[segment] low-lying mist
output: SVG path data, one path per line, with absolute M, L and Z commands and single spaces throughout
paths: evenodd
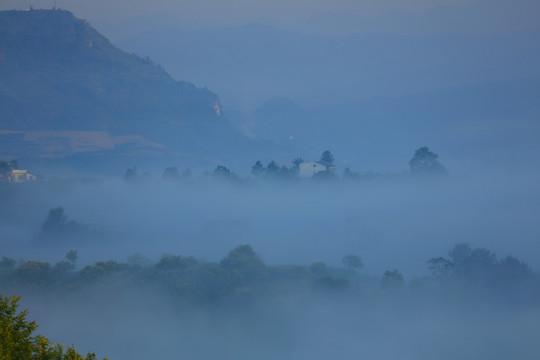
M 444 275 L 444 262 L 428 263 L 429 259 L 450 258 L 457 267 L 457 255 L 448 253 L 457 244 L 468 243 L 496 265 L 510 255 L 527 264 L 533 274 L 539 270 L 538 251 L 540 196 L 534 176 L 419 177 L 395 175 L 349 180 L 264 181 L 253 179 L 232 180 L 200 176 L 188 181 L 167 181 L 156 176 L 131 184 L 122 179 L 79 181 L 50 180 L 1 188 L 0 221 L 0 255 L 15 259 L 19 268 L 28 260 L 58 263 L 70 249 L 78 251 L 75 266 L 55 277 L 59 267 L 52 265 L 47 282 L 32 282 L 15 271 L 12 279 L 6 269 L 0 271 L 2 292 L 16 292 L 45 336 L 114 359 L 150 359 L 173 358 L 208 359 L 356 359 L 361 358 L 396 359 L 506 358 L 535 359 L 540 353 L 536 337 L 540 316 L 537 274 L 516 288 L 494 285 L 460 271 Z M 242 244 L 248 244 L 265 265 L 265 277 L 238 281 L 227 269 L 223 260 Z M 163 270 L 223 290 L 199 290 L 163 280 Z M 349 253 L 360 257 L 364 266 L 355 270 L 345 267 L 341 259 Z M 166 269 L 167 259 L 187 264 Z M 54 229 L 54 221 L 64 224 Z
M 489 301 L 474 301 L 456 296 L 428 298 L 401 292 L 362 296 L 332 295 L 310 292 L 284 293 L 281 299 L 266 300 L 264 295 L 235 306 L 228 304 L 216 304 L 210 309 L 202 309 L 165 296 L 138 292 L 118 293 L 110 287 L 82 295 L 31 299 L 25 302 L 40 325 L 39 331 L 67 343 L 74 343 L 83 350 L 89 349 L 98 350 L 98 355 L 118 359 L 164 359 L 168 358 L 191 359 L 327 359 L 331 358 L 348 359 L 368 358 L 387 359 L 506 359 L 510 358 L 536 359 L 540 351 L 537 339 L 540 315 L 537 307 L 522 309 L 516 306 L 492 306 Z
M 455 243 L 464 242 L 520 257 L 537 270 L 540 264 L 534 254 L 540 248 L 537 242 L 540 226 L 536 220 L 540 204 L 534 178 L 491 177 L 427 179 L 383 177 L 364 181 L 247 182 L 241 183 L 208 179 L 189 183 L 171 182 L 156 178 L 130 185 L 121 179 L 101 181 L 53 181 L 12 188 L 4 192 L 0 230 L 2 234 L 1 250 L 3 254 L 18 258 L 56 259 L 70 249 L 78 249 L 80 258 L 85 262 L 107 259 L 121 259 L 138 252 L 155 260 L 165 253 L 184 254 L 216 261 L 238 244 L 251 244 L 269 264 L 295 263 L 308 264 L 318 261 L 337 264 L 346 253 L 362 255 L 367 273 L 378 274 L 390 267 L 397 267 L 408 276 L 418 276 L 425 272 L 424 262 L 432 256 L 443 255 Z M 86 225 L 96 234 L 76 235 L 62 239 L 38 237 L 50 209 L 62 206 L 68 220 Z

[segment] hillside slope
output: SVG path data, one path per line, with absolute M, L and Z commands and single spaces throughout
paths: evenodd
M 112 151 L 122 144 L 132 144 L 138 148 L 145 147 L 160 152 L 193 152 L 208 156 L 220 150 L 208 146 L 209 141 L 217 147 L 242 141 L 222 114 L 219 98 L 209 90 L 196 88 L 193 84 L 172 79 L 164 70 L 151 61 L 118 49 L 83 20 L 77 19 L 69 12 L 60 10 L 34 10 L 30 11 L 0 11 L 0 140 L 0 155 L 12 157 L 41 155 L 62 156 L 82 151 Z M 122 152 L 130 151 L 123 146 Z

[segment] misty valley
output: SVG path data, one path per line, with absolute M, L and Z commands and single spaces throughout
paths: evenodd
M 529 191 L 503 192 L 508 180 L 485 187 L 484 179 L 461 179 L 428 173 L 369 177 L 327 176 L 310 178 L 237 176 L 218 167 L 214 171 L 187 175 L 186 171 L 165 169 L 160 176 L 141 175 L 132 167 L 116 180 L 67 180 L 51 179 L 0 186 L 2 205 L 0 228 L 2 234 L 0 280 L 1 293 L 21 295 L 20 304 L 39 325 L 37 332 L 62 343 L 114 359 L 183 358 L 259 359 L 396 358 L 506 358 L 517 352 L 530 359 L 535 358 L 540 310 L 540 283 L 535 236 L 538 224 L 529 216 L 538 210 L 536 201 L 522 208 Z M 501 207 L 513 202 L 511 210 Z
M 300 0 L 216 1 L 2 0 L 0 4 L 0 360 L 133 360 L 166 359 L 215 360 L 455 360 L 540 360 L 540 181 L 540 4 L 535 0 L 304 1 Z

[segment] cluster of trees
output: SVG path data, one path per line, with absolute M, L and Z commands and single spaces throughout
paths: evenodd
M 32 336 L 38 325 L 33 321 L 27 320 L 28 310 L 18 311 L 18 305 L 20 298 L 16 296 L 10 297 L 0 293 L 0 360 L 7 360 L 97 360 L 95 353 L 89 353 L 85 356 L 81 355 L 73 346 L 64 346 L 52 341 L 41 335 Z
M 0 271 L 11 273 L 13 278 L 9 279 L 3 279 L 9 282 L 19 282 L 32 285 L 48 285 L 56 280 L 65 278 L 67 276 L 75 269 L 78 253 L 76 250 L 71 250 L 66 253 L 65 258 L 52 265 L 48 262 L 32 260 L 18 262 L 14 259 L 9 257 L 3 256 L 0 262 Z
M 280 167 L 277 163 L 273 160 L 268 163 L 266 167 L 259 160 L 252 166 L 251 170 L 251 174 L 256 178 L 262 178 L 266 177 L 270 178 L 274 178 L 278 177 L 285 178 L 297 177 L 299 173 L 300 165 L 305 162 L 302 158 L 298 157 L 290 161 L 292 166 L 288 167 L 284 165 Z M 319 161 L 327 165 L 334 165 L 334 156 L 329 150 L 325 150 L 322 154 Z
M 271 160 L 266 166 L 258 159 L 251 169 L 251 174 L 254 178 L 261 179 L 281 179 L 290 180 L 298 177 L 300 164 L 305 161 L 299 157 L 292 160 L 289 167 L 285 165 L 280 166 L 275 160 Z M 168 181 L 190 181 L 194 178 L 191 169 L 184 169 L 181 174 L 177 167 L 166 167 L 161 178 Z M 225 166 L 221 165 L 217 165 L 213 172 L 205 171 L 203 176 L 221 179 L 239 181 L 240 179 L 235 173 Z M 124 179 L 128 182 L 136 182 L 142 178 L 137 175 L 136 166 L 125 171 Z M 326 149 L 321 156 L 320 161 L 330 165 L 334 163 L 334 158 L 331 152 Z
M 432 272 L 434 278 L 443 282 L 463 282 L 487 288 L 504 288 L 506 289 L 527 284 L 535 280 L 536 276 L 531 270 L 528 265 L 512 256 L 508 256 L 501 259 L 497 258 L 496 254 L 484 248 L 472 248 L 470 244 L 466 243 L 461 243 L 454 246 L 452 250 L 448 253 L 448 258 L 442 257 L 433 258 L 428 261 L 429 267 Z
M 127 169 L 124 176 L 124 180 L 129 183 L 136 183 L 143 180 L 149 179 L 151 176 L 149 172 L 145 172 L 141 175 L 139 174 L 136 166 Z
M 255 295 L 263 295 L 265 299 L 282 299 L 284 295 L 295 296 L 303 291 L 309 296 L 319 294 L 339 294 L 363 297 L 374 294 L 376 299 L 395 299 L 417 293 L 424 297 L 427 291 L 435 291 L 446 299 L 450 294 L 469 295 L 476 299 L 479 294 L 488 294 L 490 303 L 511 301 L 536 306 L 540 303 L 540 279 L 526 264 L 511 256 L 499 258 L 489 250 L 482 248 L 474 248 L 468 243 L 454 245 L 446 257 L 435 257 L 427 261 L 433 275 L 407 283 L 402 273 L 395 269 L 385 271 L 379 278 L 366 275 L 358 271 L 364 267 L 363 259 L 351 253 L 342 258 L 343 267 L 333 267 L 319 261 L 310 265 L 290 265 L 268 266 L 250 245 L 240 245 L 232 249 L 220 262 L 209 262 L 189 256 L 165 254 L 156 263 L 139 254 L 134 254 L 124 263 L 112 260 L 95 262 L 76 271 L 77 252 L 71 249 L 64 258 L 53 266 L 46 262 L 34 261 L 17 262 L 13 259 L 4 256 L 0 262 L 0 289 L 14 293 L 30 288 L 34 291 L 45 289 L 49 291 L 57 289 L 61 295 L 89 286 L 93 288 L 97 285 L 110 286 L 118 291 L 135 286 L 146 291 L 163 292 L 197 304 L 212 306 L 223 299 L 229 304 L 243 304 Z M 97 355 L 90 353 L 83 357 L 74 347 L 62 346 L 40 335 L 32 336 L 37 324 L 26 319 L 27 311 L 17 311 L 19 298 L 0 295 L 0 359 L 95 360 Z
M 42 224 L 40 233 L 35 238 L 37 244 L 46 243 L 78 242 L 88 240 L 103 239 L 107 237 L 106 232 L 102 229 L 94 228 L 80 222 L 72 220 L 68 220 L 68 217 L 63 207 L 61 206 L 50 209 L 44 223 Z
M 320 261 L 309 265 L 268 266 L 250 245 L 240 245 L 233 249 L 220 262 L 210 262 L 187 256 L 166 254 L 156 263 L 139 254 L 131 255 L 125 263 L 113 260 L 97 262 L 75 271 L 76 251 L 69 251 L 64 259 L 53 266 L 46 262 L 29 261 L 17 263 L 12 259 L 4 257 L 0 264 L 0 287 L 15 290 L 22 287 L 59 287 L 63 289 L 75 289 L 94 284 L 114 284 L 114 288 L 135 286 L 158 291 L 165 291 L 202 304 L 230 297 L 244 296 L 248 294 L 262 293 L 279 296 L 280 289 L 310 289 L 320 291 L 351 291 L 373 289 L 378 291 L 419 288 L 436 290 L 445 289 L 453 292 L 457 286 L 472 292 L 476 290 L 493 292 L 498 299 L 525 298 L 538 302 L 540 298 L 540 284 L 538 276 L 531 271 L 527 265 L 513 257 L 498 258 L 487 249 L 474 249 L 468 244 L 458 244 L 449 253 L 449 258 L 437 257 L 427 261 L 433 276 L 413 280 L 414 287 L 408 287 L 403 274 L 395 269 L 385 271 L 380 278 L 365 275 L 357 271 L 365 266 L 360 256 L 349 254 L 342 258 L 343 267 L 332 267 Z
M 46 262 L 32 260 L 18 262 L 5 256 L 0 263 L 0 287 L 15 290 L 28 287 L 74 289 L 98 283 L 107 284 L 109 280 L 113 280 L 115 286 L 134 286 L 169 292 L 200 304 L 232 296 L 241 296 L 249 293 L 265 291 L 269 288 L 276 289 L 285 284 L 293 282 L 317 289 L 344 290 L 354 281 L 355 271 L 363 267 L 363 263 L 360 257 L 349 254 L 343 258 L 344 268 L 332 267 L 320 262 L 307 266 L 300 265 L 282 266 L 268 266 L 250 245 L 240 245 L 232 249 L 220 262 L 209 262 L 188 256 L 165 254 L 155 263 L 139 254 L 134 254 L 124 263 L 113 260 L 97 262 L 75 271 L 77 252 L 72 250 L 66 254 L 65 258 L 54 265 Z
M 429 148 L 424 146 L 418 149 L 414 152 L 413 156 L 409 162 L 410 172 L 417 175 L 446 175 L 447 171 L 445 167 L 441 165 L 438 159 L 438 155 L 429 150 Z M 292 163 L 291 167 L 280 166 L 274 161 L 269 162 L 266 167 L 258 160 L 251 170 L 251 174 L 256 178 L 263 178 L 268 177 L 273 178 L 278 177 L 285 178 L 298 177 L 300 164 L 305 161 L 300 158 L 296 158 L 290 162 Z M 328 166 L 334 165 L 334 156 L 328 149 L 321 154 L 319 162 Z M 353 171 L 349 168 L 345 168 L 343 174 L 343 179 L 353 179 L 361 177 L 359 173 Z M 337 177 L 333 171 L 323 171 L 314 175 L 314 177 L 321 178 L 332 178 Z
M 290 166 L 284 165 L 280 165 L 273 159 L 265 165 L 258 159 L 251 168 L 250 175 L 256 179 L 279 179 L 290 180 L 298 178 L 299 174 L 300 166 L 304 161 L 301 157 L 291 160 Z M 447 169 L 438 161 L 438 155 L 432 152 L 429 148 L 424 146 L 415 151 L 409 163 L 410 173 L 416 175 L 424 176 L 443 175 L 447 175 Z M 193 172 L 189 169 L 184 169 L 181 174 L 177 167 L 169 167 L 164 170 L 162 177 L 166 180 L 173 181 L 189 181 L 193 179 Z M 222 165 L 218 165 L 212 172 L 205 171 L 203 175 L 209 177 L 238 181 L 241 180 L 235 173 L 228 168 Z M 126 170 L 124 178 L 127 182 L 133 183 L 150 177 L 150 174 L 146 172 L 140 177 L 135 166 Z M 357 172 L 353 171 L 349 168 L 345 168 L 343 174 L 342 178 L 346 180 L 375 177 L 376 174 L 368 173 L 361 175 Z M 335 160 L 334 156 L 328 149 L 321 154 L 319 162 L 329 167 L 333 167 Z M 321 179 L 333 179 L 337 177 L 333 169 L 316 173 L 313 177 Z
M 296 158 L 291 161 L 292 165 L 290 167 L 284 166 L 286 165 L 279 166 L 276 161 L 272 160 L 265 167 L 259 159 L 252 167 L 251 170 L 251 174 L 256 178 L 279 178 L 288 179 L 293 178 L 298 176 L 300 164 L 304 162 L 302 158 Z

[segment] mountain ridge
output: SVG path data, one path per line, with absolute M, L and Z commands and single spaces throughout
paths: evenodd
M 151 61 L 118 49 L 84 20 L 75 18 L 68 10 L 0 11 L 0 119 L 0 156 L 14 155 L 30 157 L 60 157 L 83 151 L 114 151 L 118 144 L 130 143 L 133 148 L 147 147 L 159 153 L 196 154 L 205 157 L 218 155 L 221 147 L 243 143 L 243 137 L 235 131 L 223 114 L 219 96 L 205 88 L 199 88 L 188 82 L 175 80 L 159 66 Z M 82 132 L 88 132 L 87 140 L 82 140 Z M 81 141 L 87 141 L 90 146 L 79 146 Z M 40 142 L 46 141 L 48 146 L 40 146 Z
M 200 82 L 218 91 L 224 103 L 230 107 L 248 112 L 272 97 L 288 97 L 304 106 L 329 105 L 381 96 L 398 96 L 435 90 L 439 88 L 492 81 L 502 81 L 539 75 L 536 63 L 539 51 L 537 34 L 490 34 L 478 37 L 456 34 L 411 35 L 401 34 L 367 33 L 338 36 L 301 33 L 265 25 L 252 24 L 245 26 L 190 31 L 170 29 L 157 32 L 148 32 L 117 42 L 121 48 L 156 60 L 175 77 Z

